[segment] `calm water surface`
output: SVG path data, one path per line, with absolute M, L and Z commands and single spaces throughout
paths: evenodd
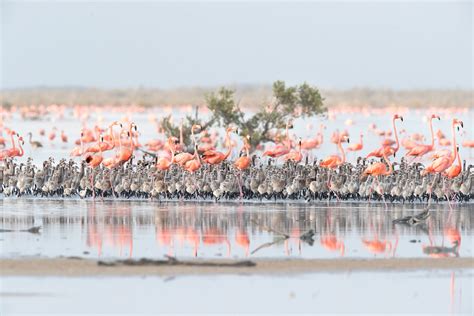
M 0 200 L 0 229 L 23 230 L 37 225 L 42 227 L 39 234 L 16 231 L 0 233 L 0 256 L 11 258 L 30 256 L 52 257 L 65 256 L 77 256 L 89 258 L 163 258 L 166 254 L 182 258 L 258 258 L 262 257 L 283 258 L 341 258 L 444 257 L 448 256 L 473 257 L 473 233 L 474 213 L 471 205 L 456 205 L 452 212 L 444 205 L 433 205 L 431 216 L 425 225 L 409 227 L 392 224 L 392 219 L 421 212 L 422 205 L 410 206 L 394 205 L 385 210 L 381 204 L 368 205 L 345 203 L 338 204 L 274 203 L 221 203 L 205 202 L 201 203 L 181 202 L 73 200 L 13 199 Z M 315 230 L 314 243 L 301 241 L 299 236 L 311 229 Z M 444 247 L 444 253 L 433 254 L 435 247 Z M 282 241 L 281 234 L 288 234 L 290 238 Z M 459 248 L 454 248 L 455 242 L 459 242 Z
M 295 313 L 371 313 L 386 314 L 390 313 L 427 314 L 463 314 L 472 315 L 473 307 L 473 292 L 472 279 L 474 270 L 462 271 L 388 273 L 372 273 L 366 272 L 339 274 L 304 274 L 292 276 L 204 276 L 121 278 L 46 278 L 12 277 L 4 278 L 0 284 L 0 314 L 10 315 L 27 313 L 70 314 L 108 313 L 113 314 L 162 313 L 223 313 L 231 310 L 237 313 L 294 314 Z

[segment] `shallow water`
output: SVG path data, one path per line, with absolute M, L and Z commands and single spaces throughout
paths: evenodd
M 431 216 L 425 225 L 409 227 L 392 224 L 392 219 L 422 211 L 423 205 L 408 206 L 394 205 L 385 210 L 382 204 L 367 205 L 350 203 L 330 204 L 284 203 L 226 203 L 200 202 L 113 201 L 24 199 L 2 199 L 0 203 L 0 229 L 22 230 L 35 226 L 42 226 L 40 234 L 16 231 L 0 233 L 0 256 L 4 258 L 15 258 L 27 256 L 55 257 L 62 256 L 76 256 L 90 258 L 163 258 L 166 254 L 182 258 L 266 258 L 343 258 L 442 257 L 450 256 L 473 257 L 474 236 L 474 213 L 471 205 L 455 205 L 451 213 L 446 205 L 433 205 Z M 300 240 L 299 236 L 312 228 L 315 232 L 313 244 Z M 444 247 L 444 253 L 433 254 L 434 247 Z M 282 241 L 281 234 L 288 234 L 290 238 Z M 453 247 L 456 240 L 460 245 L 456 252 Z
M 290 314 L 295 313 L 368 313 L 453 314 L 458 313 L 471 314 L 473 310 L 473 294 L 472 279 L 474 270 L 459 270 L 455 271 L 431 272 L 372 273 L 364 272 L 340 274 L 305 274 L 289 276 L 204 276 L 112 278 L 49 278 L 13 277 L 3 278 L 0 282 L 0 313 L 8 315 L 24 313 L 45 313 L 78 314 L 100 313 L 123 314 L 152 313 L 220 313 L 232 311 L 238 313 Z

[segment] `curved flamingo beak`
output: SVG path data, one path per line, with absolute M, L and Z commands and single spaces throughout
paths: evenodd
M 401 121 L 403 122 L 404 120 L 402 116 L 400 116 Z

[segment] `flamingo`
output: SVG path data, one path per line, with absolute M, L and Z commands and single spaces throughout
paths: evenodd
M 3 160 L 7 158 L 11 158 L 17 156 L 22 156 L 24 153 L 23 149 L 20 144 L 20 141 L 23 141 L 23 137 L 22 139 L 18 134 L 13 131 L 10 131 L 11 144 L 11 148 L 5 149 L 0 152 L 0 160 Z M 18 139 L 18 145 L 21 148 L 16 147 L 14 139 L 14 135 L 16 135 Z
M 212 150 L 205 151 L 203 154 L 203 160 L 207 163 L 212 165 L 216 165 L 221 163 L 229 157 L 232 151 L 232 144 L 230 141 L 230 132 L 235 132 L 237 129 L 234 127 L 230 127 L 226 129 L 225 143 L 227 144 L 228 148 L 227 152 L 224 155 L 224 153 Z
M 195 147 L 193 158 L 187 161 L 184 165 L 184 169 L 191 173 L 193 173 L 199 169 L 201 168 L 201 163 L 198 150 L 198 146 L 195 141 L 194 147 Z
M 22 137 L 17 134 L 18 140 L 17 139 L 18 147 L 10 149 L 9 153 L 9 157 L 11 158 L 16 157 L 22 157 L 24 154 L 24 150 L 22 146 L 24 143 L 24 141 Z
M 129 131 L 127 131 L 127 135 L 129 139 L 128 141 L 129 143 L 129 147 L 123 146 L 123 143 L 122 145 L 119 152 L 116 156 L 116 164 L 123 163 L 124 163 L 129 160 L 132 156 L 134 151 L 135 145 L 133 139 L 132 133 L 132 129 L 136 129 L 134 130 L 137 131 L 137 126 L 132 122 L 129 127 Z M 120 134 L 119 137 L 121 137 Z
M 441 146 L 450 146 L 451 144 L 451 143 L 448 139 L 444 138 L 438 140 L 438 144 Z
M 379 176 L 387 176 L 392 174 L 393 172 L 393 166 L 386 156 L 385 152 L 382 152 L 384 160 L 388 165 L 388 169 L 385 163 L 379 162 L 374 163 L 369 166 L 364 170 L 363 174 L 367 176 L 368 175 L 376 176 L 375 177 L 376 183 L 380 186 L 379 180 Z M 382 191 L 382 198 L 385 205 L 387 208 L 387 203 L 386 203 L 384 194 Z
M 456 150 L 455 155 L 457 159 L 457 164 L 453 164 L 445 171 L 445 175 L 449 178 L 451 179 L 455 178 L 461 173 L 462 169 L 462 165 L 459 152 L 459 147 L 457 147 Z
M 0 145 L 1 147 L 5 147 L 6 146 L 6 142 L 4 137 L 3 136 L 3 128 L 0 127 Z
M 298 149 L 299 147 L 298 151 L 292 151 L 287 154 L 284 156 L 284 160 L 286 161 L 290 160 L 296 163 L 298 163 L 302 160 L 301 143 L 301 139 L 299 142 Z
M 16 148 L 15 142 L 14 139 L 14 135 L 19 136 L 14 131 L 10 130 L 9 132 L 10 136 L 11 148 L 2 150 L 1 153 L 3 153 L 2 157 L 5 157 L 1 159 L 8 157 L 8 152 L 12 149 Z
M 463 128 L 463 122 L 457 119 L 453 119 L 452 124 L 452 141 L 453 151 L 450 156 L 443 156 L 436 159 L 421 172 L 422 176 L 423 176 L 429 173 L 441 173 L 448 169 L 453 163 L 457 155 L 457 147 L 455 131 L 455 126 L 459 124 Z
M 341 142 L 345 142 L 349 143 L 349 138 L 343 137 L 339 137 L 337 141 L 337 146 L 341 153 L 341 156 L 337 155 L 331 155 L 326 158 L 320 162 L 320 166 L 325 168 L 334 169 L 343 164 L 346 160 L 346 156 L 343 148 L 341 144 Z
M 406 150 L 410 150 L 418 145 L 416 142 L 407 137 L 404 137 L 401 142 L 401 144 Z
M 249 153 L 250 144 L 249 143 L 250 137 L 248 134 L 247 136 L 243 138 L 244 144 L 244 145 L 241 151 L 245 149 L 245 155 L 240 157 L 234 162 L 234 166 L 239 170 L 241 171 L 246 169 L 250 166 L 251 162 L 251 159 Z
M 452 122 L 452 135 L 453 151 L 450 156 L 443 156 L 436 159 L 421 172 L 421 175 L 424 176 L 429 173 L 438 173 L 440 174 L 446 171 L 453 163 L 457 155 L 457 147 L 455 131 L 455 125 L 459 125 L 463 128 L 463 122 L 455 118 Z M 429 189 L 429 197 L 428 206 L 431 202 L 431 193 L 432 189 L 437 177 L 434 177 L 433 181 Z M 453 169 L 452 174 L 457 171 Z M 448 205 L 451 207 L 451 204 Z
M 424 144 L 420 144 L 416 146 L 406 153 L 406 156 L 419 157 L 421 157 L 434 149 L 434 135 L 432 123 L 433 118 L 438 118 L 436 119 L 441 120 L 439 116 L 435 114 L 432 114 L 429 119 L 429 123 L 431 136 L 431 144 L 429 145 Z
M 56 135 L 56 127 L 53 127 L 52 131 L 49 133 L 48 138 L 51 142 L 55 139 Z
M 380 158 L 383 157 L 383 152 L 388 157 L 392 155 L 395 156 L 397 151 L 399 150 L 399 140 L 395 122 L 395 120 L 400 119 L 403 123 L 403 117 L 397 114 L 395 114 L 392 119 L 392 124 L 396 141 L 396 145 L 395 147 L 389 146 L 383 146 L 371 152 L 367 155 L 367 158 L 372 157 L 376 157 Z
M 462 146 L 466 148 L 474 148 L 474 140 L 466 140 L 462 142 Z
M 94 155 L 88 155 L 85 159 L 86 163 L 91 167 L 94 168 L 98 166 L 102 163 L 103 159 L 102 151 L 100 149 L 100 145 L 99 147 L 99 153 Z M 103 141 L 102 137 L 99 141 Z
M 310 150 L 319 148 L 323 142 L 323 129 L 325 128 L 324 124 L 320 124 L 320 128 L 315 138 L 304 140 L 301 143 L 301 148 L 305 150 Z
M 363 149 L 363 135 L 364 134 L 360 133 L 360 142 L 358 143 L 352 144 L 347 147 L 347 150 L 352 152 L 359 151 Z
M 173 159 L 175 151 L 174 152 L 174 147 L 179 141 L 174 137 L 169 137 L 167 143 L 167 147 L 171 152 L 171 160 L 167 157 L 160 157 L 157 161 L 156 167 L 160 170 L 164 171 L 169 169 L 173 163 Z
M 114 145 L 111 143 L 104 141 L 104 139 L 102 136 L 102 141 L 95 144 L 86 148 L 85 152 L 88 153 L 93 153 L 102 152 L 110 150 L 114 148 Z
M 240 196 L 241 200 L 243 198 L 242 183 L 242 171 L 247 169 L 250 165 L 251 163 L 251 159 L 249 154 L 250 142 L 250 137 L 248 134 L 243 140 L 244 144 L 242 149 L 240 151 L 245 150 L 245 155 L 238 158 L 234 163 L 235 168 L 236 168 L 240 171 L 239 174 L 238 180 L 239 184 Z
M 83 132 L 81 132 L 80 145 L 79 147 L 76 147 L 71 151 L 70 156 L 77 157 L 82 155 L 83 153 L 84 155 L 83 135 Z
M 195 158 L 195 155 L 185 152 L 184 152 L 176 154 L 173 158 L 173 162 L 183 167 L 186 163 L 187 162 L 192 159 Z M 201 127 L 200 125 L 194 124 L 196 125 L 192 125 L 191 129 L 192 139 L 194 143 L 195 145 L 196 143 L 196 138 L 195 140 L 194 130 L 196 129 L 200 129 Z
M 462 146 L 465 148 L 470 148 L 470 158 L 472 158 L 471 149 L 474 148 L 474 140 L 465 140 L 462 142 Z
M 388 169 L 385 163 L 379 162 L 374 163 L 369 166 L 364 170 L 363 174 L 366 175 L 370 175 L 378 177 L 379 176 L 386 176 L 392 174 L 393 170 L 393 167 L 386 155 L 384 151 L 383 153 L 383 157 L 385 161 L 388 165 Z
M 67 136 L 64 132 L 64 130 L 61 130 L 61 139 L 63 143 L 67 143 L 68 142 L 68 138 Z
M 289 153 L 291 148 L 291 143 L 289 135 L 289 128 L 293 128 L 293 126 L 291 120 L 289 120 L 286 125 L 286 134 L 285 132 L 286 138 L 286 145 L 282 143 L 276 145 L 273 149 L 265 151 L 262 156 L 268 156 L 273 158 L 277 158 L 281 156 L 285 155 Z
M 184 169 L 191 173 L 193 173 L 199 169 L 200 169 L 201 165 L 200 159 L 198 153 L 197 147 L 196 146 L 195 151 L 196 153 L 194 158 L 186 162 L 184 166 Z
M 101 138 L 104 140 L 94 145 L 87 148 L 85 152 L 97 152 L 101 151 L 103 152 L 111 150 L 115 148 L 115 138 L 114 134 L 113 129 L 114 126 L 118 125 L 123 126 L 117 122 L 114 122 L 109 125 L 109 133 Z M 132 125 L 131 125 L 130 129 L 134 126 Z

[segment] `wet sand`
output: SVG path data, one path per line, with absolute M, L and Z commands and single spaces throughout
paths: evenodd
M 69 277 L 94 276 L 131 276 L 156 275 L 160 276 L 183 275 L 208 275 L 231 274 L 252 274 L 256 275 L 271 274 L 292 274 L 322 272 L 376 271 L 436 270 L 441 269 L 474 269 L 474 258 L 443 258 L 439 259 L 421 258 L 410 259 L 406 258 L 384 259 L 301 259 L 281 260 L 267 259 L 251 260 L 257 265 L 240 267 L 230 266 L 211 267 L 207 266 L 166 265 L 153 266 L 149 265 L 135 266 L 118 265 L 114 266 L 100 266 L 96 260 L 70 258 L 33 258 L 29 259 L 0 259 L 0 276 L 65 276 Z M 182 262 L 190 263 L 231 264 L 240 261 L 226 260 L 193 260 Z

